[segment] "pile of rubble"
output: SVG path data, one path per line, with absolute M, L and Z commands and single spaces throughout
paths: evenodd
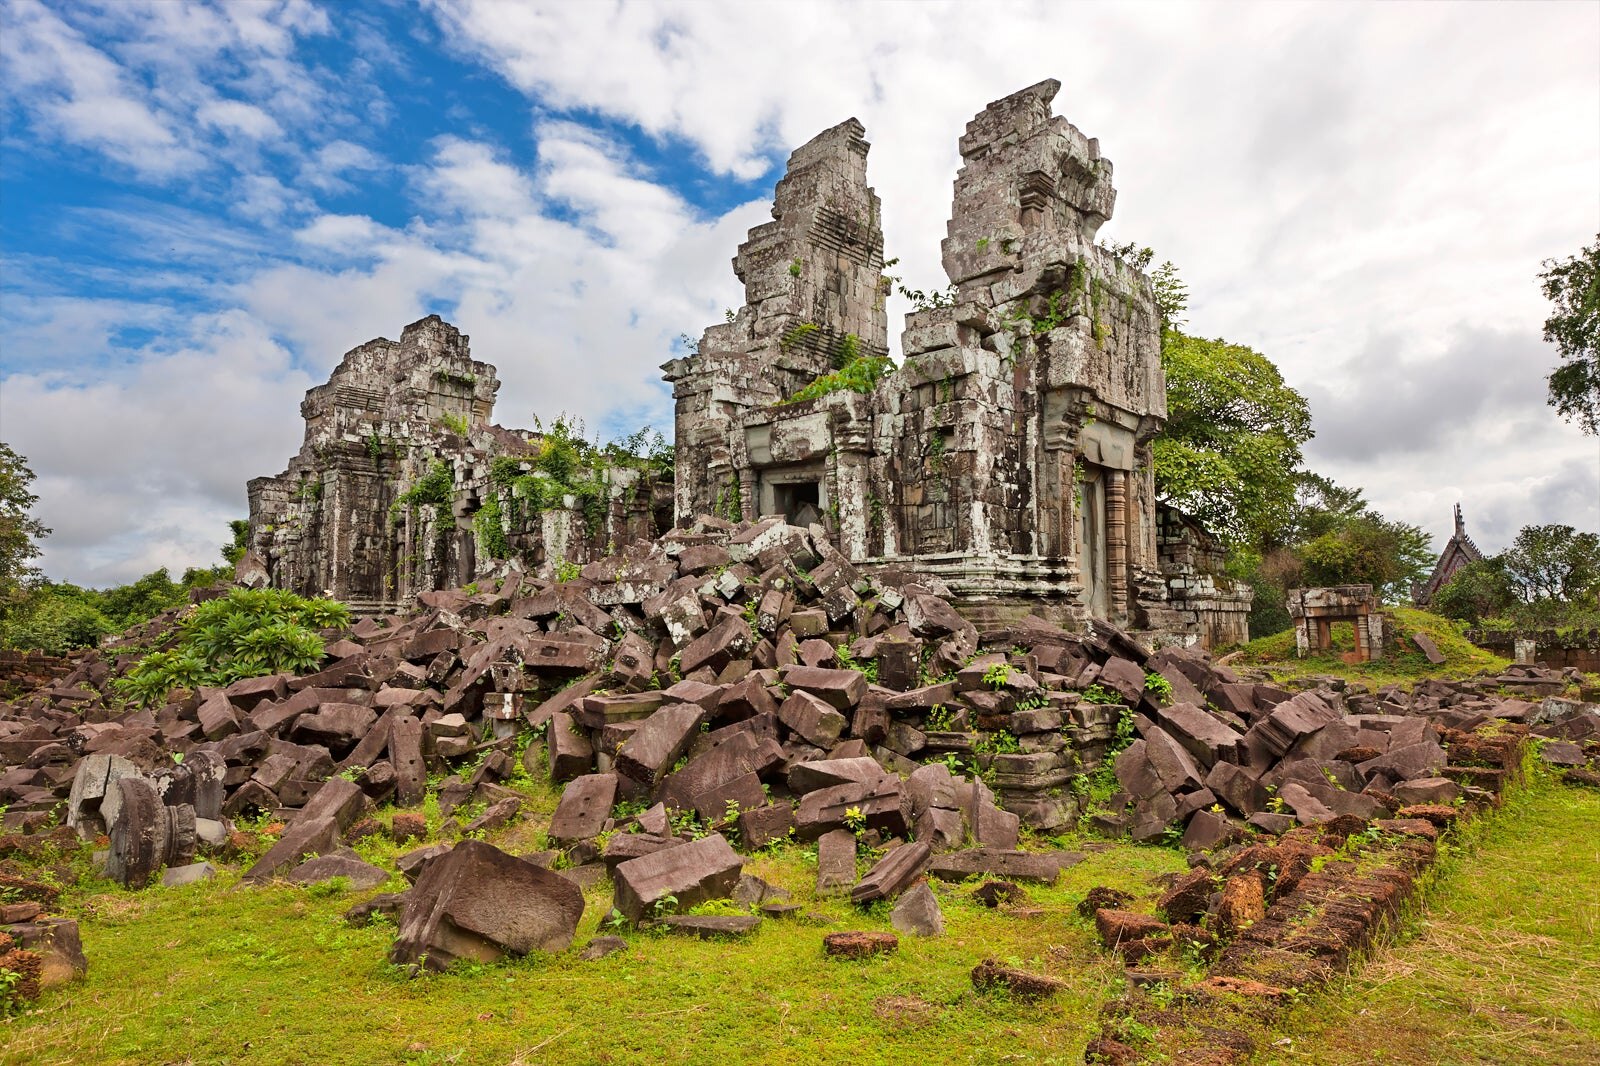
M 412 614 L 365 620 L 329 637 L 325 667 L 309 676 L 268 675 L 217 689 L 175 690 L 159 708 L 127 709 L 112 685 L 137 657 L 89 654 L 68 677 L 0 709 L 0 798 L 10 832 L 46 827 L 65 802 L 65 821 L 85 838 L 108 837 L 107 873 L 130 886 L 204 875 L 196 851 L 227 846 L 231 818 L 266 812 L 288 824 L 281 838 L 247 873 L 248 880 L 342 874 L 377 883 L 334 853 L 376 801 L 418 806 L 433 778 L 446 817 L 469 802 L 488 808 L 460 832 L 497 828 L 518 817 L 519 795 L 500 784 L 514 772 L 519 731 L 540 730 L 545 740 L 527 750 L 526 767 L 567 785 L 548 835 L 566 854 L 568 881 L 613 874 L 619 911 L 637 920 L 729 891 L 740 878 L 723 833 L 748 848 L 789 836 L 819 841 L 819 884 L 863 901 L 894 896 L 926 874 L 961 878 L 986 869 L 1014 878 L 1054 879 L 1060 859 L 1017 850 L 1021 818 L 1052 827 L 1077 817 L 1070 778 L 1096 765 L 1111 737 L 1116 710 L 1081 698 L 1121 634 L 1076 636 L 1041 625 L 999 635 L 1001 651 L 981 655 L 978 634 L 934 587 L 893 572 L 859 574 L 821 534 L 773 520 L 733 525 L 710 517 L 652 542 L 640 542 L 562 582 L 515 574 L 494 589 L 424 593 Z M 873 847 L 908 840 L 857 885 L 854 853 L 860 840 Z M 171 618 L 159 619 L 120 643 L 158 647 L 171 640 Z M 620 802 L 644 811 L 623 823 L 613 813 Z M 306 871 L 306 855 L 329 859 Z
M 426 845 L 398 863 L 415 887 L 402 898 L 373 901 L 401 919 L 395 959 L 430 963 L 566 947 L 584 907 L 581 889 L 610 876 L 616 910 L 631 922 L 664 920 L 697 935 L 735 935 L 754 923 L 672 913 L 734 894 L 774 916 L 792 909 L 781 892 L 744 875 L 739 851 L 790 837 L 818 843 L 817 888 L 862 902 L 902 898 L 896 925 L 937 929 L 937 903 L 916 888 L 928 877 L 1053 881 L 1067 856 L 1019 850 L 1021 824 L 1052 828 L 1077 821 L 1087 778 L 1115 742 L 1137 736 L 1114 762 L 1124 793 L 1094 819 L 1104 830 L 1150 840 L 1178 828 L 1190 848 L 1215 847 L 1251 829 L 1275 833 L 1341 816 L 1376 817 L 1409 803 L 1447 802 L 1493 784 L 1491 768 L 1447 768 L 1444 747 L 1485 716 L 1560 723 L 1581 761 L 1597 733 L 1594 715 L 1562 712 L 1559 699 L 1491 704 L 1469 686 L 1359 696 L 1326 685 L 1297 695 L 1241 678 L 1195 649 L 1150 650 L 1101 622 L 1076 635 L 1034 620 L 984 636 L 953 610 L 938 584 L 890 569 L 861 573 L 831 546 L 820 527 L 800 528 L 776 519 L 734 525 L 705 515 L 689 527 L 633 544 L 562 582 L 514 573 L 494 587 L 423 593 L 412 613 L 367 619 L 328 638 L 326 663 L 315 674 L 254 677 L 220 689 L 175 690 L 159 708 L 127 709 L 112 684 L 137 661 L 127 648 L 172 642 L 172 618 L 159 619 L 80 663 L 66 678 L 0 709 L 0 796 L 7 833 L 43 830 L 65 803 L 65 822 L 84 838 L 107 838 L 106 872 L 124 884 L 179 883 L 211 872 L 198 853 L 228 847 L 232 819 L 265 812 L 287 826 L 246 880 L 347 878 L 374 887 L 389 877 L 340 845 L 380 827 L 400 840 L 425 836 L 424 819 L 403 812 L 382 828 L 365 815 L 374 802 L 416 808 L 433 788 L 448 836 L 474 837 L 522 819 L 520 795 L 503 783 L 516 772 L 545 773 L 565 788 L 546 835 L 554 851 L 516 858 L 480 842 Z M 864 878 L 855 876 L 859 845 L 884 851 Z M 461 825 L 453 817 L 470 804 L 483 810 Z
M 1580 767 L 1600 754 L 1600 715 L 1588 704 L 1547 694 L 1538 704 L 1501 695 L 1504 689 L 1554 693 L 1581 679 L 1574 673 L 1519 666 L 1505 676 L 1464 681 L 1426 681 L 1407 692 L 1394 684 L 1375 693 L 1346 693 L 1344 683 L 1334 678 L 1298 693 L 1246 680 L 1202 657 L 1178 650 L 1163 650 L 1136 665 L 1159 674 L 1171 686 L 1170 701 L 1144 692 L 1134 721 L 1138 738 L 1116 757 L 1114 770 L 1124 792 L 1113 798 L 1113 812 L 1094 815 L 1094 822 L 1108 832 L 1130 831 L 1137 840 L 1156 839 L 1181 826 L 1184 848 L 1207 849 L 1246 837 L 1248 827 L 1276 834 L 1349 815 L 1364 820 L 1389 817 L 1412 804 L 1446 804 L 1498 791 L 1507 770 L 1473 758 L 1476 728 L 1493 721 L 1547 738 L 1542 757 L 1553 764 Z M 1137 673 L 1121 669 L 1131 687 Z
M 1532 667 L 1496 678 L 1419 684 L 1408 694 L 1395 688 L 1347 697 L 1331 685 L 1277 701 L 1268 693 L 1237 740 L 1216 737 L 1217 749 L 1240 761 L 1207 763 L 1191 753 L 1192 733 L 1141 721 L 1144 737 L 1116 760 L 1119 779 L 1151 790 L 1135 804 L 1144 812 L 1164 802 L 1192 808 L 1209 793 L 1221 802 L 1192 814 L 1184 839 L 1193 846 L 1188 874 L 1168 876 L 1150 914 L 1125 892 L 1091 889 L 1079 910 L 1094 922 L 1104 947 L 1125 958 L 1132 992 L 1107 1006 L 1101 1034 L 1090 1044 L 1085 1061 L 1130 1066 L 1156 1061 L 1240 1062 L 1253 1051 L 1250 1034 L 1309 989 L 1329 980 L 1364 950 L 1410 899 L 1422 874 L 1436 857 L 1438 836 L 1456 821 L 1489 804 L 1521 774 L 1529 746 L 1573 784 L 1600 785 L 1590 766 L 1600 765 L 1600 706 L 1548 695 L 1537 704 L 1499 694 L 1515 683 L 1531 694 L 1562 690 L 1574 677 Z M 1195 769 L 1209 764 L 1202 782 L 1186 776 L 1168 793 L 1148 781 L 1187 756 Z M 1293 816 L 1250 810 L 1275 792 Z M 1265 833 L 1241 833 L 1240 815 L 1249 810 L 1247 824 Z M 1192 978 L 1196 961 L 1207 971 L 1199 981 Z M 1140 991 L 1160 987 L 1160 997 Z

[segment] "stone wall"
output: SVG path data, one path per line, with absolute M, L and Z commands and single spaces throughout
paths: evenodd
M 1517 662 L 1517 643 L 1531 642 L 1534 650 L 1528 662 L 1554 669 L 1574 668 L 1586 673 L 1600 673 L 1600 630 L 1570 633 L 1547 630 L 1524 630 L 1508 631 L 1471 629 L 1465 634 L 1474 644 Z
M 553 479 L 540 467 L 550 434 L 505 429 L 489 422 L 499 384 L 493 365 L 471 359 L 468 337 L 436 315 L 406 326 L 398 343 L 381 337 L 349 351 L 326 383 L 308 391 L 301 409 L 307 426 L 303 444 L 282 474 L 250 480 L 250 549 L 265 562 L 271 584 L 306 594 L 331 594 L 364 615 L 395 610 L 422 591 L 459 586 L 517 565 L 548 574 L 561 563 L 581 564 L 605 554 L 609 545 L 656 534 L 659 521 L 670 521 L 670 485 L 647 470 L 617 463 L 596 463 Z
M 0 649 L 0 698 L 7 698 L 49 687 L 72 672 L 78 664 L 72 659 L 35 652 Z
M 1047 81 L 989 105 L 967 127 L 943 257 L 953 292 L 906 317 L 901 365 L 861 391 L 842 389 L 796 403 L 793 395 L 839 363 L 839 336 L 855 339 L 845 354 L 877 355 L 887 334 L 876 196 L 866 184 L 866 144 L 854 119 L 829 130 L 795 153 L 773 209 L 776 221 L 757 228 L 734 262 L 748 298 L 733 320 L 706 330 L 697 352 L 663 366 L 677 401 L 677 514 L 782 515 L 797 523 L 819 518 L 853 563 L 907 569 L 940 579 L 973 616 L 998 623 L 1029 611 L 1072 625 L 1094 616 L 1187 641 L 1231 640 L 1243 634 L 1250 593 L 1213 570 L 1191 574 L 1160 552 L 1150 444 L 1167 417 L 1158 313 L 1149 279 L 1094 240 L 1113 207 L 1112 169 L 1095 142 L 1049 109 L 1059 83 Z M 858 219 L 843 231 L 821 219 Z M 828 345 L 831 361 L 805 344 Z
M 1248 586 L 1225 576 L 1226 551 L 1196 520 L 1162 504 L 1157 510 L 1161 567 L 1167 582 L 1170 605 L 1178 617 L 1167 620 L 1167 629 L 1178 632 L 1194 632 L 1202 645 L 1216 649 L 1248 642 L 1248 616 L 1253 593 Z

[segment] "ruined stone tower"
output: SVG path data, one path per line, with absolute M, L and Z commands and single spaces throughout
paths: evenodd
M 503 571 L 513 559 L 531 571 L 584 563 L 605 554 L 611 545 L 655 534 L 671 515 L 648 468 L 619 465 L 585 446 L 551 458 L 547 433 L 512 430 L 489 423 L 499 383 L 493 365 L 471 359 L 469 338 L 435 315 L 405 326 L 399 341 L 377 338 L 349 351 L 326 383 L 309 390 L 300 408 L 306 424 L 304 443 L 282 474 L 249 481 L 250 545 L 273 585 L 306 594 L 330 594 L 363 615 L 397 610 L 421 591 L 460 586 Z
M 772 221 L 752 229 L 732 263 L 746 293 L 745 303 L 730 321 L 707 328 L 693 356 L 667 364 L 668 379 L 675 383 L 676 408 L 677 512 L 682 516 L 710 510 L 728 516 L 783 510 L 776 498 L 794 484 L 804 496 L 793 508 L 808 504 L 818 515 L 832 503 L 820 479 L 777 469 L 818 459 L 805 450 L 812 437 L 748 438 L 741 430 L 757 412 L 785 399 L 853 352 L 881 356 L 888 352 L 879 198 L 866 183 L 867 146 L 862 125 L 852 118 L 820 134 L 791 155 L 785 177 L 777 185 Z M 754 476 L 758 461 L 769 471 L 764 481 Z
M 1243 638 L 1249 595 L 1216 574 L 1219 555 L 1194 523 L 1157 512 L 1150 445 L 1167 416 L 1158 312 L 1148 278 L 1094 241 L 1113 209 L 1112 169 L 1096 142 L 1050 111 L 1059 83 L 1047 80 L 989 105 L 967 125 L 943 259 L 955 296 L 907 315 L 900 366 L 863 392 L 831 386 L 842 343 L 847 355 L 880 353 L 885 332 L 877 199 L 866 183 L 864 130 L 852 119 L 797 150 L 778 189 L 773 222 L 755 229 L 735 262 L 748 299 L 730 323 L 708 328 L 696 353 L 663 366 L 677 399 L 677 516 L 709 511 L 820 520 L 854 562 L 914 570 L 945 581 L 970 614 L 995 622 L 1030 610 L 1074 622 L 1090 617 L 1217 643 Z M 824 394 L 796 401 L 794 394 L 815 381 Z

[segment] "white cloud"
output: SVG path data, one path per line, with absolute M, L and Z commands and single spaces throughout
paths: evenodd
M 0 53 L 12 87 L 7 95 L 26 99 L 38 120 L 56 130 L 69 142 L 100 150 L 119 162 L 153 174 L 168 174 L 195 164 L 194 153 L 180 144 L 168 122 L 138 97 L 119 66 L 104 53 L 90 45 L 79 32 L 39 3 L 19 2 L 8 9 L 0 39 Z
M 224 132 L 236 133 L 254 140 L 275 139 L 283 135 L 282 128 L 273 117 L 259 107 L 241 101 L 220 99 L 205 103 L 198 108 L 196 116 L 201 123 Z
M 7 376 L 0 391 L 0 418 L 9 439 L 37 473 L 38 516 L 54 533 L 43 542 L 43 566 L 51 576 L 84 584 L 126 581 L 157 566 L 211 565 L 226 534 L 226 521 L 245 514 L 244 478 L 278 471 L 298 445 L 300 430 L 293 419 L 255 417 L 262 411 L 292 411 L 312 379 L 291 366 L 290 354 L 246 314 L 229 312 L 194 320 L 188 343 L 170 354 L 152 354 L 142 362 L 85 378 L 71 366 Z M 84 306 L 57 306 L 59 317 L 69 321 L 82 317 Z
M 1450 504 L 1415 488 L 1420 480 L 1531 521 L 1556 520 L 1555 505 L 1578 507 L 1568 521 L 1600 527 L 1597 486 L 1542 496 L 1530 483 L 1548 469 L 1595 464 L 1595 449 L 1542 404 L 1542 378 L 1556 358 L 1537 341 L 1546 309 L 1534 280 L 1542 257 L 1574 253 L 1600 226 L 1600 17 L 1582 5 L 1434 5 L 1374 8 L 1288 5 L 812 4 L 585 4 L 534 9 L 484 0 L 431 0 L 461 54 L 486 56 L 507 80 L 550 107 L 597 113 L 691 142 L 714 169 L 741 176 L 852 113 L 862 118 L 873 146 L 868 174 L 883 200 L 887 249 L 915 289 L 944 286 L 938 257 L 962 127 L 983 104 L 1048 75 L 1064 82 L 1055 109 L 1093 137 L 1116 166 L 1119 212 L 1103 236 L 1146 243 L 1181 266 L 1192 293 L 1191 329 L 1257 346 L 1281 365 L 1290 383 L 1320 398 L 1336 396 L 1346 379 L 1381 382 L 1390 418 L 1360 462 L 1309 451 L 1393 516 L 1448 535 Z M 1464 393 L 1444 340 L 1458 329 L 1497 331 L 1520 341 L 1521 357 L 1469 381 L 1498 395 L 1489 406 Z M 1492 437 L 1495 419 L 1527 425 L 1529 433 L 1507 439 L 1505 474 L 1482 477 L 1483 449 L 1466 443 Z M 1458 382 L 1457 419 L 1437 424 L 1428 404 L 1441 380 Z M 1434 426 L 1429 452 L 1405 451 L 1411 424 Z M 1381 366 L 1357 357 L 1376 337 L 1390 340 Z

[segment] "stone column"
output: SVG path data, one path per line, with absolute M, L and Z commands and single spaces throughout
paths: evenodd
M 1106 552 L 1110 612 L 1115 619 L 1122 620 L 1128 616 L 1128 575 L 1126 475 L 1123 470 L 1106 470 L 1107 547 Z

